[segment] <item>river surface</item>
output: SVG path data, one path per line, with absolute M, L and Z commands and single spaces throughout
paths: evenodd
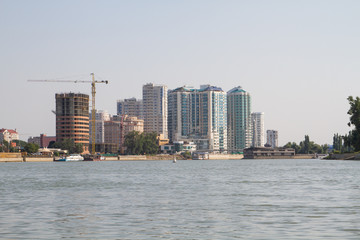
M 178 160 L 176 164 L 171 161 L 140 161 L 37 163 L 0 163 L 0 239 L 265 239 L 360 239 L 360 161 L 290 160 L 228 160 L 186 161 Z

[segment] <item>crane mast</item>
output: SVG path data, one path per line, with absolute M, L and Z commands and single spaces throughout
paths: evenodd
M 92 120 L 91 118 L 92 124 L 92 134 L 91 136 L 92 140 L 92 144 L 91 153 L 93 154 L 95 153 L 95 149 L 96 133 L 95 135 L 96 128 L 95 123 L 96 125 L 96 119 L 95 98 L 96 91 L 95 84 L 95 78 L 94 73 L 91 73 L 92 77 L 92 84 L 91 82 L 92 88 Z
M 91 153 L 93 154 L 95 153 L 95 149 L 96 133 L 95 134 L 96 129 L 95 125 L 96 121 L 96 116 L 95 118 L 96 113 L 95 102 L 96 96 L 95 98 L 96 92 L 96 86 L 95 88 L 96 83 L 103 83 L 108 84 L 108 81 L 106 80 L 97 81 L 96 82 L 94 73 L 91 73 L 92 79 L 91 81 L 75 80 L 27 80 L 30 82 L 54 82 L 73 83 L 91 83 L 92 104 L 92 109 L 91 114 L 92 112 L 92 117 L 90 121 L 92 122 L 92 126 L 91 131 L 92 129 L 91 140 L 92 140 L 91 147 Z

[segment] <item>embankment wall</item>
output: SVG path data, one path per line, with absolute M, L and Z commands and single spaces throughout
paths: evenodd
M 23 157 L 21 155 L 21 153 L 14 153 L 0 152 L 0 158 L 19 158 Z
M 24 157 L 24 162 L 53 162 L 54 158 L 50 157 Z
M 22 157 L 20 158 L 16 158 L 12 157 L 14 158 L 0 158 L 0 162 L 23 162 L 23 158 Z

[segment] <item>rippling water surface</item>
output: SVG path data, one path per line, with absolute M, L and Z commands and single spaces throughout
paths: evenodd
M 30 163 L 0 163 L 0 239 L 195 239 L 360 239 L 360 162 L 350 161 L 290 160 L 179 161 L 175 164 L 170 161 L 98 162 Z

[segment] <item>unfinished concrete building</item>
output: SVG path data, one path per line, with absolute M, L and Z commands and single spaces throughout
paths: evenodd
M 84 152 L 87 152 L 89 147 L 89 95 L 78 93 L 79 94 L 71 93 L 57 93 L 56 96 L 56 141 L 61 141 L 65 139 L 73 139 L 75 143 L 80 143 L 84 145 Z

